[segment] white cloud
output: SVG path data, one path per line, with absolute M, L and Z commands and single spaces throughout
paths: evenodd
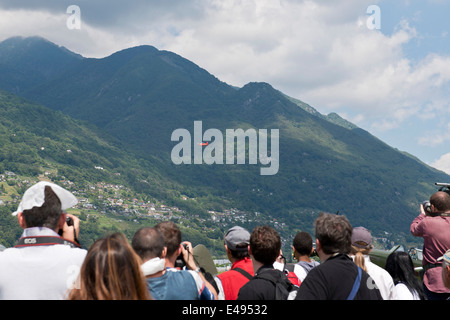
M 367 7 L 381 2 L 373 0 L 201 0 L 184 1 L 142 0 L 131 1 L 125 6 L 123 2 L 102 0 L 96 1 L 81 0 L 77 2 L 81 9 L 82 30 L 67 30 L 66 25 L 68 0 L 39 2 L 28 0 L 4 0 L 0 5 L 0 40 L 16 35 L 40 35 L 75 52 L 92 57 L 102 57 L 127 47 L 149 44 L 161 49 L 173 51 L 193 61 L 227 83 L 240 86 L 252 81 L 264 81 L 292 96 L 308 103 L 322 112 L 338 112 L 357 124 L 377 134 L 384 134 L 416 119 L 423 122 L 435 121 L 432 126 L 423 126 L 420 139 L 415 136 L 410 138 L 424 145 L 437 146 L 450 141 L 442 136 L 442 131 L 447 131 L 450 85 L 450 56 L 427 54 L 416 60 L 406 57 L 404 48 L 424 36 L 411 25 L 414 16 L 400 22 L 390 35 L 366 28 Z M 383 29 L 384 7 L 380 3 Z
M 448 174 L 450 174 L 450 153 L 446 153 L 429 165 L 439 170 L 443 171 Z
M 442 89 L 450 83 L 450 57 L 429 54 L 424 60 L 415 61 L 405 58 L 403 47 L 418 37 L 418 32 L 404 20 L 400 21 L 393 33 L 389 36 L 377 31 L 369 30 L 365 23 L 367 16 L 365 10 L 371 2 L 339 1 L 339 5 L 334 1 L 259 1 L 212 1 L 204 20 L 189 22 L 177 36 L 162 38 L 163 47 L 181 54 L 197 63 L 228 83 L 240 86 L 252 81 L 265 81 L 284 92 L 302 100 L 325 112 L 335 111 L 350 114 L 357 114 L 356 118 L 367 120 L 360 123 L 378 133 L 395 128 L 414 116 L 432 118 L 431 110 L 448 108 L 448 93 Z
M 446 142 L 450 141 L 450 123 L 445 123 L 447 124 L 440 126 L 435 126 L 439 128 L 439 129 L 424 130 L 425 132 L 418 140 L 418 144 L 422 146 L 429 147 L 434 147 L 439 146 L 445 143 Z

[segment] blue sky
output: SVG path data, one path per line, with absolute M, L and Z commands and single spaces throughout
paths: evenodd
M 387 36 L 392 36 L 401 21 L 406 21 L 410 28 L 414 29 L 416 33 L 414 37 L 402 46 L 404 57 L 411 60 L 411 64 L 419 64 L 424 62 L 432 55 L 450 57 L 450 22 L 449 18 L 450 8 L 450 1 L 446 0 L 426 1 L 412 0 L 410 1 L 381 1 L 377 4 L 381 10 L 381 32 Z M 369 130 L 379 137 L 393 146 L 417 156 L 422 160 L 450 172 L 450 156 L 449 131 L 450 118 L 448 113 L 450 97 L 450 87 L 447 79 L 439 90 L 445 100 L 445 111 L 421 109 L 422 115 L 413 117 L 402 123 L 399 127 L 385 131 Z M 424 99 L 421 103 L 432 103 L 434 96 L 430 95 L 428 99 Z
M 383 22 L 381 32 L 390 36 L 398 22 L 405 19 L 410 23 L 411 27 L 416 28 L 420 35 L 417 39 L 415 39 L 405 46 L 405 52 L 408 57 L 415 59 L 422 59 L 428 54 L 432 52 L 445 55 L 450 53 L 450 43 L 449 38 L 442 38 L 443 34 L 447 34 L 450 30 L 449 12 L 450 8 L 450 1 L 394 1 L 380 1 L 378 5 L 383 9 Z
M 127 2 L 115 0 L 79 0 L 81 29 L 68 29 L 66 23 L 70 15 L 65 11 L 75 1 L 61 0 L 2 0 L 0 4 L 0 41 L 12 36 L 27 36 L 38 35 L 87 57 L 103 57 L 125 48 L 145 44 L 175 52 L 204 68 L 221 80 L 238 87 L 253 81 L 267 82 L 284 93 L 308 103 L 322 113 L 335 112 L 396 148 L 410 153 L 425 162 L 450 173 L 450 18 L 450 0 L 188 0 L 136 0 Z M 367 27 L 367 8 L 373 4 L 380 8 L 380 30 L 372 30 Z

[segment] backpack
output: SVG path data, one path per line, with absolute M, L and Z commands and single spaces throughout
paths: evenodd
M 284 269 L 284 271 L 290 281 L 296 286 L 300 286 L 301 282 L 297 275 L 296 275 L 294 271 L 295 265 L 291 264 L 285 264 Z
M 263 279 L 271 282 L 275 287 L 276 292 L 275 295 L 275 300 L 294 300 L 297 294 L 299 287 L 294 285 L 288 278 L 284 272 L 275 269 L 271 269 L 258 274 L 253 278 Z

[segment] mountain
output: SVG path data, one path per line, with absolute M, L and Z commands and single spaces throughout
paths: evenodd
M 53 179 L 58 183 L 75 184 L 81 188 L 74 191 L 80 196 L 89 197 L 81 194 L 80 189 L 88 189 L 100 182 L 108 184 L 122 184 L 132 187 L 136 193 L 140 190 L 141 181 L 149 178 L 139 173 L 151 170 L 146 161 L 135 156 L 131 156 L 123 150 L 122 142 L 100 131 L 91 124 L 73 119 L 68 116 L 24 99 L 5 91 L 0 90 L 0 176 L 0 194 L 3 198 L 0 202 L 0 241 L 3 245 L 7 244 L 12 245 L 21 233 L 15 229 L 20 229 L 11 215 L 12 209 L 16 209 L 21 195 L 31 183 L 41 179 Z M 102 227 L 97 225 L 93 225 L 89 228 L 94 236 L 98 236 Z M 13 177 L 20 176 L 20 179 L 5 179 L 5 175 Z M 149 180 L 146 185 L 154 185 L 154 181 Z M 12 203 L 7 205 L 4 201 Z
M 17 37 L 13 37 L 2 42 L 0 48 L 0 72 L 2 75 L 0 82 L 0 87 L 13 93 L 22 93 L 24 89 L 35 86 L 40 83 L 47 81 L 64 72 L 79 62 L 83 57 L 77 54 L 71 52 L 64 47 L 60 47 L 40 37 L 31 37 L 27 38 Z
M 301 229 L 312 231 L 312 223 L 319 211 L 338 212 L 347 216 L 354 225 L 364 225 L 378 235 L 386 231 L 410 239 L 408 226 L 417 213 L 418 204 L 436 190 L 433 183 L 437 181 L 450 181 L 449 176 L 426 165 L 415 158 L 391 147 L 370 134 L 335 114 L 324 116 L 305 103 L 287 96 L 266 83 L 250 83 L 240 88 L 228 85 L 195 64 L 172 52 L 162 51 L 150 46 L 143 46 L 126 49 L 101 59 L 84 58 L 39 38 L 27 52 L 25 44 L 29 39 L 14 38 L 16 43 L 6 56 L 14 56 L 14 50 L 35 57 L 17 73 L 17 81 L 8 85 L 7 74 L 0 73 L 0 86 L 49 108 L 86 122 L 120 142 L 121 148 L 134 163 L 147 162 L 141 174 L 154 180 L 155 185 L 146 192 L 167 196 L 171 203 L 189 208 L 181 199 L 181 194 L 198 200 L 199 215 L 208 216 L 208 211 L 223 209 L 224 204 L 269 218 L 275 224 L 283 225 L 282 231 L 290 234 Z M 257 133 L 266 128 L 269 134 L 279 129 L 279 168 L 274 175 L 261 175 L 261 168 L 266 167 L 259 156 L 255 164 L 249 164 L 250 142 L 245 146 L 246 164 L 221 164 L 173 164 L 172 150 L 182 141 L 171 141 L 172 133 L 180 128 L 194 136 L 196 121 L 201 121 L 202 133 L 211 128 L 222 134 L 223 149 L 217 148 L 216 159 L 225 159 L 226 129 L 252 129 Z M 0 43 L 0 66 L 6 70 L 18 70 L 17 61 L 5 59 L 7 41 Z M 52 63 L 52 72 L 43 76 L 39 62 L 56 52 L 61 56 Z M 41 74 L 38 81 L 19 81 L 20 75 Z M 189 141 L 193 163 L 197 141 Z M 109 155 L 106 160 L 113 162 L 115 155 Z M 123 171 L 127 171 L 127 163 L 121 163 Z M 172 191 L 165 191 L 167 185 L 172 185 Z

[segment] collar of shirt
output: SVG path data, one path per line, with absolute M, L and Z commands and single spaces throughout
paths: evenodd
M 22 236 L 22 237 L 26 237 L 45 236 L 54 236 L 59 237 L 59 235 L 54 231 L 48 228 L 44 227 L 30 227 L 32 228 L 28 228 L 24 229 Z
M 273 265 L 263 265 L 263 266 L 259 268 L 256 272 L 256 274 L 258 274 L 262 272 L 267 269 L 274 269 Z
M 235 261 L 232 265 L 231 269 L 233 269 L 239 267 L 243 268 L 246 264 L 250 263 L 253 266 L 252 261 L 249 257 L 245 257 L 245 258 Z

